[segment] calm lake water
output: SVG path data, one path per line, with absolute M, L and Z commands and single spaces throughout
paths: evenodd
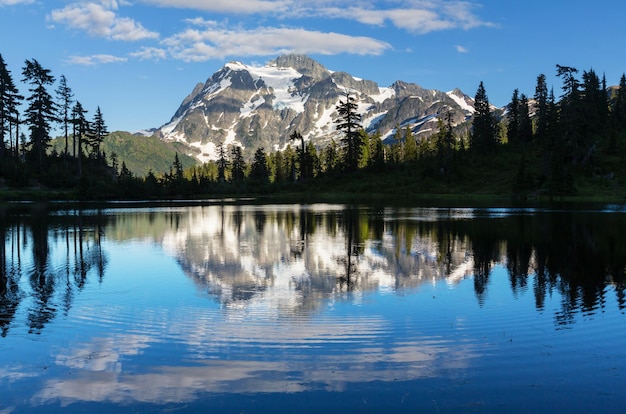
M 343 205 L 259 205 L 217 202 L 200 205 L 127 206 L 112 204 L 99 208 L 23 205 L 0 211 L 0 373 L 0 413 L 63 412 L 361 413 L 370 412 L 451 413 L 463 412 L 550 413 L 617 413 L 626 410 L 626 211 L 623 206 L 571 210 L 551 208 L 515 209 L 354 207 Z

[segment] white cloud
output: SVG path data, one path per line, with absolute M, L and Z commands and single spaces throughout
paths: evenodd
M 222 59 L 228 56 L 271 56 L 288 53 L 321 54 L 330 54 L 349 53 L 363 55 L 379 55 L 392 47 L 388 43 L 368 37 L 352 36 L 330 32 L 311 31 L 299 28 L 259 28 L 254 30 L 232 29 L 211 27 L 203 30 L 191 28 L 164 40 L 163 45 L 167 46 L 171 55 L 176 58 L 186 61 L 203 61 L 214 58 Z
M 77 3 L 69 5 L 62 9 L 53 10 L 47 18 L 56 23 L 64 24 L 73 29 L 83 30 L 92 36 L 101 37 L 114 40 L 129 41 L 133 41 L 158 38 L 159 34 L 146 29 L 140 24 L 131 19 L 117 16 L 114 12 L 100 4 L 92 3 L 79 4 Z M 108 0 L 104 2 L 109 7 L 115 8 L 118 6 L 117 1 L 112 0 Z
M 365 2 L 354 2 L 349 6 L 342 0 L 225 0 L 139 0 L 143 3 L 163 7 L 182 8 L 228 14 L 264 14 L 285 19 L 319 17 L 324 18 L 353 20 L 368 25 L 382 26 L 389 22 L 395 27 L 417 34 L 423 34 L 435 31 L 454 29 L 470 29 L 483 26 L 493 26 L 495 24 L 481 20 L 474 12 L 478 5 L 469 1 L 445 0 L 411 0 L 407 1 L 391 0 L 372 0 Z
M 192 9 L 213 12 L 241 14 L 264 13 L 284 13 L 294 2 L 290 0 L 192 0 L 140 0 L 142 3 L 165 7 Z
M 0 0 L 0 7 L 5 6 L 12 6 L 20 4 L 29 4 L 34 3 L 35 0 Z
M 463 46 L 461 45 L 456 45 L 455 47 L 458 53 L 469 53 L 469 50 Z
M 89 56 L 72 56 L 66 61 L 71 64 L 89 66 L 100 64 L 115 63 L 126 62 L 128 58 L 124 58 L 106 54 L 97 54 Z
M 166 59 L 167 55 L 167 51 L 165 49 L 152 47 L 142 47 L 139 51 L 131 53 L 130 56 L 137 58 L 141 60 L 159 60 Z
M 403 7 L 392 7 L 398 2 L 388 1 L 382 1 L 371 3 L 366 3 L 352 7 L 345 7 L 339 3 L 333 6 L 330 2 L 326 2 L 327 6 L 297 9 L 293 12 L 301 16 L 313 14 L 322 17 L 337 18 L 354 20 L 367 25 L 382 26 L 389 22 L 396 27 L 417 34 L 424 34 L 436 31 L 454 29 L 469 29 L 484 26 L 494 26 L 489 22 L 485 22 L 473 13 L 474 6 L 470 3 L 463 1 L 449 1 L 434 0 L 430 1 L 422 1 L 404 2 Z

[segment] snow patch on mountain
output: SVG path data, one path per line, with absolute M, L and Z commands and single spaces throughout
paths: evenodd
M 234 71 L 240 71 L 244 70 L 248 72 L 258 87 L 263 84 L 272 91 L 274 96 L 273 103 L 273 109 L 280 110 L 288 108 L 293 110 L 298 113 L 304 112 L 304 106 L 309 96 L 299 95 L 294 85 L 294 81 L 302 77 L 302 74 L 292 68 L 288 68 L 273 66 L 254 67 L 245 65 L 238 62 L 232 62 L 226 66 Z M 253 110 L 260 105 L 256 99 L 257 106 Z
M 395 90 L 392 88 L 386 87 L 383 87 L 379 88 L 380 93 L 377 95 L 372 95 L 370 96 L 375 102 L 379 103 L 383 103 L 385 100 L 394 98 L 395 96 Z
M 473 114 L 475 111 L 474 107 L 467 102 L 464 98 L 458 95 L 457 94 L 455 90 L 447 92 L 447 95 L 457 103 L 463 110 Z

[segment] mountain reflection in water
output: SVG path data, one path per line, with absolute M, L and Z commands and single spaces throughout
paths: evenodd
M 216 205 L 56 210 L 34 204 L 0 211 L 0 299 L 0 396 L 13 389 L 12 398 L 0 401 L 0 411 L 50 409 L 50 404 L 108 404 L 110 409 L 120 405 L 157 404 L 245 404 L 239 399 L 224 401 L 215 395 L 284 395 L 315 393 L 344 393 L 353 408 L 364 400 L 351 394 L 369 384 L 379 384 L 369 403 L 390 393 L 405 396 L 393 401 L 407 410 L 436 407 L 405 387 L 411 382 L 428 380 L 433 388 L 460 387 L 470 368 L 485 376 L 495 370 L 509 358 L 522 358 L 514 370 L 542 366 L 549 347 L 572 347 L 551 336 L 537 338 L 538 332 L 568 330 L 579 322 L 607 312 L 607 325 L 625 314 L 626 221 L 622 212 L 545 210 L 351 207 L 340 205 Z M 519 308 L 523 303 L 520 298 L 531 298 L 535 314 L 551 316 L 540 320 Z M 505 349 L 503 343 L 513 344 L 510 330 L 522 332 L 521 348 Z M 600 325 L 586 325 L 570 335 L 598 334 Z M 614 331 L 602 325 L 603 339 L 622 347 L 624 341 L 614 341 Z M 461 412 L 466 397 L 448 397 Z M 498 364 L 485 362 L 488 354 L 501 352 Z M 491 400 L 522 398 L 493 394 Z M 554 368 L 557 382 L 568 376 Z M 456 390 L 470 393 L 477 384 Z M 512 302 L 501 301 L 507 289 Z M 472 296 L 463 295 L 469 285 Z

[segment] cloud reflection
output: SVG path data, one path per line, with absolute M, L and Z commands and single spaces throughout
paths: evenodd
M 417 337 L 398 339 L 389 330 L 389 323 L 382 318 L 373 317 L 353 318 L 345 320 L 332 319 L 303 321 L 245 321 L 234 324 L 225 319 L 219 324 L 215 318 L 211 330 L 196 330 L 207 321 L 199 321 L 196 326 L 179 320 L 167 320 L 170 331 L 160 336 L 129 335 L 119 334 L 104 338 L 94 338 L 90 343 L 60 351 L 55 360 L 58 366 L 70 368 L 72 373 L 48 380 L 32 400 L 34 405 L 58 402 L 65 405 L 77 402 L 144 403 L 162 404 L 196 400 L 208 394 L 251 393 L 294 393 L 319 390 L 342 391 L 352 385 L 376 381 L 389 382 L 435 377 L 448 368 L 465 368 L 476 354 L 471 344 L 452 344 L 443 340 L 426 339 Z M 172 347 L 155 357 L 152 349 L 167 337 L 176 337 L 184 346 L 179 357 L 169 354 L 177 347 Z M 158 360 L 167 360 L 164 365 L 155 365 Z

